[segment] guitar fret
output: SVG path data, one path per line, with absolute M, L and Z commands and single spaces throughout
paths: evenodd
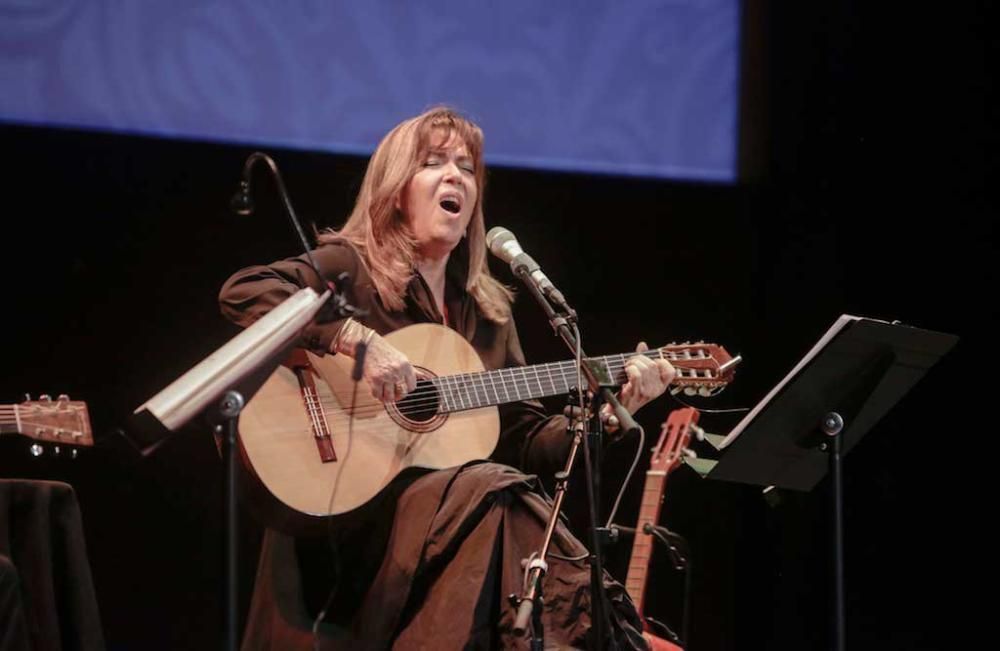
M 465 404 L 460 391 L 460 384 L 457 376 L 451 376 L 450 381 L 451 388 L 457 409 L 457 410 L 461 410 L 465 408 Z
M 556 387 L 555 382 L 552 375 L 550 363 L 544 365 L 548 377 L 551 389 L 551 395 L 557 395 L 559 392 Z
M 464 391 L 465 395 L 465 402 L 468 406 L 465 408 L 471 408 L 473 405 L 473 399 L 469 392 L 467 382 L 465 379 L 466 376 L 464 374 L 459 377 L 458 381 L 461 392 Z
M 492 372 L 484 372 L 481 376 L 483 387 L 485 400 L 484 405 L 494 405 L 499 404 L 499 401 L 492 375 Z M 489 386 L 487 386 L 487 380 L 489 380 Z M 491 395 L 490 389 L 492 389 L 492 398 Z
M 478 402 L 477 406 L 480 407 L 485 406 L 490 404 L 490 401 L 483 373 L 478 373 L 473 377 L 479 380 L 479 388 L 476 389 Z
M 489 377 L 494 396 L 495 402 L 494 404 L 500 404 L 501 402 L 494 379 L 494 373 L 495 372 L 491 371 L 486 374 Z
M 578 370 L 574 361 L 570 361 L 560 365 L 562 375 L 567 385 L 567 391 L 569 387 L 576 386 L 578 378 Z M 586 383 L 586 375 L 581 375 L 582 382 Z
M 514 379 L 515 385 L 515 387 L 519 400 L 523 399 L 530 398 L 530 392 L 522 399 L 520 386 L 524 385 L 527 389 L 525 380 L 524 367 L 518 367 L 514 370 L 519 370 L 521 374 L 521 381 L 514 378 L 512 372 L 512 379 Z
M 514 393 L 517 397 L 518 400 L 524 400 L 524 396 L 521 395 L 521 386 L 522 382 L 517 379 L 517 374 L 518 368 L 512 368 L 510 371 L 510 377 L 511 383 L 514 387 Z
M 442 412 L 451 412 L 450 404 L 448 404 L 447 397 L 441 386 L 443 378 L 438 377 L 429 379 L 431 385 L 436 391 L 439 401 L 439 405 L 443 407 Z
M 570 371 L 567 370 L 567 366 L 572 369 L 572 363 L 558 363 L 554 365 L 557 372 L 557 376 L 564 386 L 558 393 L 568 393 L 570 384 L 569 375 Z
M 447 381 L 446 377 L 441 376 L 430 379 L 431 383 L 437 390 L 439 398 L 439 403 L 444 406 L 445 411 L 450 412 L 454 410 L 452 405 L 449 400 L 447 389 Z
M 534 370 L 534 378 L 539 390 L 539 394 L 535 397 L 541 397 L 545 395 L 545 391 L 542 386 L 537 368 L 537 366 Z
M 502 374 L 505 369 L 500 369 L 498 372 L 498 376 L 500 377 L 501 385 L 504 391 L 505 397 L 505 402 L 512 402 L 510 395 L 507 385 L 507 382 Z
M 466 375 L 465 384 L 470 396 L 471 406 L 474 408 L 481 406 L 478 393 L 478 389 L 475 382 L 476 378 L 476 375 Z
M 532 399 L 536 397 L 535 390 L 532 385 L 528 367 L 521 367 L 521 373 L 522 377 L 523 385 L 528 397 L 528 399 Z
M 499 371 L 499 375 L 501 379 L 501 385 L 504 391 L 507 402 L 513 401 L 518 399 L 518 396 L 512 395 L 511 388 L 512 381 L 510 369 L 505 368 Z

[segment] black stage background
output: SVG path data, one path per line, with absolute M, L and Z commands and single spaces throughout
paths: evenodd
M 592 354 L 626 351 L 641 337 L 653 343 L 700 338 L 717 341 L 747 358 L 734 386 L 710 406 L 750 406 L 770 388 L 841 312 L 890 319 L 961 335 L 960 345 L 845 459 L 849 647 L 908 649 L 961 648 L 978 614 L 963 586 L 988 570 L 976 532 L 990 498 L 967 481 L 978 474 L 970 461 L 989 457 L 979 442 L 991 434 L 984 399 L 993 355 L 984 338 L 995 328 L 994 199 L 991 193 L 997 141 L 987 14 L 974 5 L 906 9 L 907 15 L 884 14 L 865 3 L 838 3 L 834 9 L 751 3 L 746 8 L 741 182 L 728 186 L 492 169 L 487 188 L 487 223 L 512 229 L 581 312 L 585 346 Z M 218 648 L 222 629 L 222 469 L 209 434 L 193 427 L 175 436 L 151 459 L 140 462 L 115 445 L 114 429 L 138 405 L 227 340 L 235 331 L 218 315 L 215 293 L 232 270 L 298 252 L 268 180 L 257 177 L 258 215 L 242 220 L 226 213 L 248 147 L 7 126 L 2 131 L 6 164 L 4 202 L 5 333 L 0 402 L 17 402 L 23 392 L 67 393 L 88 401 L 102 446 L 74 462 L 28 456 L 26 440 L 8 439 L 0 450 L 0 474 L 70 480 L 78 491 L 107 640 L 112 649 Z M 704 482 L 682 468 L 670 480 L 663 522 L 690 538 L 694 551 L 691 647 L 700 650 L 824 648 L 828 632 L 826 481 L 809 495 L 791 494 L 771 508 L 756 488 Z M 349 209 L 366 161 L 317 153 L 273 150 L 301 215 L 321 226 L 337 225 Z M 565 357 L 534 305 L 522 296 L 516 313 L 529 361 L 542 362 Z M 681 581 L 660 555 L 654 562 L 651 613 L 680 628 Z M 252 576 L 260 530 L 245 520 L 244 588 Z M 651 437 L 673 405 L 663 399 L 640 414 Z M 607 487 L 623 474 L 631 452 L 623 445 L 607 459 Z M 628 549 L 612 550 L 608 567 L 623 579 Z M 637 512 L 638 480 L 627 495 L 622 521 L 627 524 Z M 725 432 L 738 417 L 705 416 L 706 429 Z M 576 492 L 570 511 L 579 514 L 583 492 Z

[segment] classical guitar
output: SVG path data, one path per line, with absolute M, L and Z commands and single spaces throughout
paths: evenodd
M 70 400 L 66 395 L 61 395 L 54 401 L 47 395 L 36 401 L 28 400 L 15 404 L 0 404 L 0 434 L 14 433 L 26 436 L 37 441 L 63 445 L 86 447 L 94 444 L 88 410 L 85 402 Z
M 645 531 L 647 525 L 656 527 L 660 514 L 668 475 L 682 463 L 682 456 L 690 441 L 692 425 L 697 423 L 699 412 L 692 408 L 686 407 L 671 412 L 662 427 L 660 436 L 652 451 L 649 470 L 647 471 L 625 586 L 640 614 L 644 614 L 648 569 L 654 544 L 653 535 Z M 643 616 L 644 634 L 654 651 L 675 651 L 681 648 L 676 645 L 654 635 L 649 630 Z
M 455 331 L 436 324 L 417 324 L 389 334 L 385 339 L 409 357 L 418 374 L 417 388 L 397 403 L 376 402 L 363 380 L 358 386 L 353 411 L 351 407 L 355 385 L 351 379 L 353 360 L 344 356 L 299 355 L 303 362 L 279 367 L 246 405 L 238 421 L 244 462 L 269 493 L 295 512 L 309 516 L 337 515 L 351 511 L 371 499 L 404 469 L 414 467 L 441 469 L 488 457 L 497 445 L 500 427 L 497 405 L 567 393 L 577 380 L 573 361 L 486 371 L 473 347 Z M 699 343 L 667 346 L 643 353 L 650 357 L 664 357 L 678 369 L 671 390 L 710 395 L 719 391 L 730 381 L 736 361 L 718 345 Z M 588 365 L 615 385 L 625 383 L 624 363 L 636 352 L 589 359 Z

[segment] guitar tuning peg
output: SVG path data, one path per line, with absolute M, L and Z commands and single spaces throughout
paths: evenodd
M 70 397 L 66 394 L 60 394 L 57 396 L 57 400 L 61 402 L 68 402 Z
M 53 448 L 54 455 L 59 456 L 61 452 L 60 445 L 59 447 L 58 445 Z
M 698 392 L 697 388 L 689 386 L 684 388 L 684 394 L 689 396 L 693 396 L 697 394 Z
M 39 396 L 39 400 L 42 401 L 51 402 L 52 400 L 51 396 L 48 394 L 43 394 Z
M 31 398 L 30 393 L 24 393 L 25 401 L 30 402 L 31 402 Z
M 713 395 L 713 392 L 711 388 L 707 386 L 703 386 L 698 389 L 698 395 L 705 397 L 709 397 Z
M 682 391 L 682 387 L 671 387 L 670 390 L 670 394 L 672 395 L 676 395 Z
M 41 456 L 44 452 L 44 448 L 39 444 L 35 443 L 30 446 L 29 450 L 32 456 L 37 457 Z
M 76 448 L 72 448 L 70 452 L 70 458 L 75 460 L 78 456 L 78 451 Z

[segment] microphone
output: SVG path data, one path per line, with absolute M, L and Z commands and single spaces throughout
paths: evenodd
M 269 156 L 261 152 L 254 152 L 245 161 L 239 188 L 229 201 L 230 210 L 239 215 L 247 216 L 253 213 L 254 207 L 251 195 L 251 182 L 254 165 L 258 162 L 263 162 L 272 174 L 289 220 L 300 240 L 307 260 L 322 283 L 319 294 L 331 289 L 331 295 L 326 304 L 327 308 L 317 318 L 320 323 L 341 316 L 351 316 L 362 312 L 347 302 L 343 289 L 347 283 L 347 274 L 341 274 L 338 278 L 338 284 L 323 280 L 323 276 L 311 252 L 311 247 L 293 207 L 280 172 L 274 160 Z
M 232 197 L 229 205 L 233 213 L 242 216 L 248 216 L 252 214 L 254 210 L 254 205 L 250 193 L 250 183 L 249 178 L 244 178 L 240 184 L 240 188 Z
M 358 342 L 354 352 L 354 363 L 352 367 L 351 376 L 352 381 L 356 383 L 360 381 L 363 377 L 364 366 L 367 349 L 367 345 L 363 342 Z
M 513 233 L 507 229 L 499 226 L 491 229 L 486 236 L 486 243 L 491 253 L 505 262 L 509 263 L 513 272 L 518 275 L 522 272 L 527 275 L 544 296 L 562 309 L 571 311 L 562 294 L 540 268 L 539 264 L 530 257 L 522 248 Z

